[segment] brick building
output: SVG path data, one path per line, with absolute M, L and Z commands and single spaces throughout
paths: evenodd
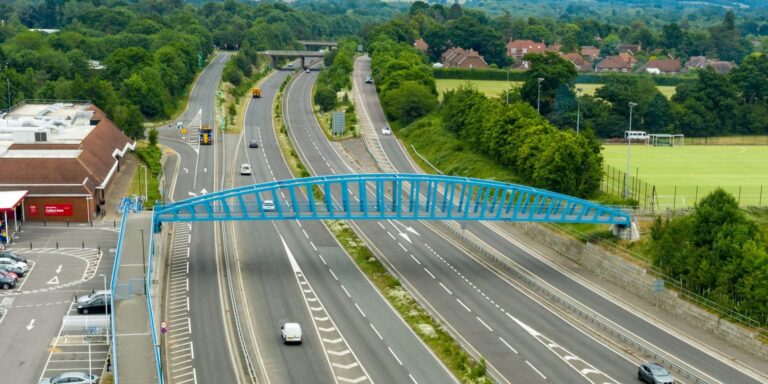
M 472 49 L 467 50 L 458 47 L 454 48 L 451 48 L 445 51 L 441 56 L 441 62 L 445 68 L 463 68 L 472 69 L 485 68 L 488 66 L 483 57 L 476 51 Z
M 94 214 L 105 208 L 106 191 L 120 170 L 120 164 L 127 151 L 135 148 L 135 143 L 126 136 L 100 109 L 88 102 L 66 103 L 49 103 L 25 102 L 0 116 L 0 169 L 4 170 L 0 183 L 0 191 L 26 190 L 24 218 L 28 220 L 87 222 L 91 220 Z

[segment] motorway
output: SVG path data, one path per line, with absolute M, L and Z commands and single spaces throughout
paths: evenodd
M 166 355 L 169 362 L 166 374 L 169 382 L 232 383 L 239 382 L 234 361 L 232 347 L 228 340 L 229 325 L 225 316 L 228 300 L 224 289 L 220 289 L 221 266 L 219 261 L 214 223 L 195 223 L 186 232 L 182 242 L 176 241 L 173 246 L 181 245 L 187 254 L 187 312 L 181 314 L 171 313 L 171 308 L 167 309 L 165 318 L 169 320 L 169 338 L 178 335 L 175 331 L 181 327 L 176 324 L 189 324 L 185 329 L 186 334 L 177 342 L 169 343 Z M 209 146 L 192 144 L 180 139 L 180 133 L 172 128 L 160 131 L 160 142 L 170 147 L 179 154 L 179 172 L 172 184 L 172 200 L 178 201 L 203 192 L 212 192 L 218 189 L 220 147 L 221 143 L 217 136 L 218 132 L 214 133 L 214 144 Z M 188 127 L 197 114 L 202 109 L 201 123 L 211 125 L 216 132 L 218 128 L 214 116 L 214 102 L 216 90 L 224 65 L 232 54 L 220 51 L 202 72 L 193 88 L 188 109 L 180 119 Z M 186 227 L 187 223 L 176 223 L 175 228 Z
M 498 226 L 484 223 L 471 222 L 465 224 L 465 229 L 533 274 L 540 277 L 560 291 L 606 317 L 606 318 L 657 347 L 659 352 L 675 359 L 701 373 L 710 380 L 725 383 L 757 383 L 761 381 L 728 362 L 714 351 L 697 343 L 687 342 L 674 332 L 657 325 L 647 316 L 634 313 L 626 307 L 588 288 L 527 250 L 525 246 L 504 233 Z M 407 173 L 418 173 L 418 170 L 395 137 L 380 135 L 378 128 L 386 125 L 386 119 L 379 102 L 375 87 L 363 84 L 363 80 L 370 72 L 370 58 L 360 58 L 356 63 L 353 78 L 360 92 L 365 111 L 369 116 L 385 154 L 389 161 L 398 172 Z M 568 334 L 561 332 L 550 334 L 554 337 L 559 333 L 558 343 Z M 598 362 L 601 369 L 607 369 L 605 362 L 599 359 L 592 359 Z M 617 372 L 615 378 L 625 381 L 625 377 Z M 621 368 L 633 373 L 634 369 Z
M 286 222 L 239 222 L 231 224 L 238 263 L 237 279 L 242 279 L 242 289 L 245 295 L 246 326 L 251 336 L 250 344 L 262 372 L 268 372 L 265 378 L 272 383 L 326 382 L 433 383 L 457 382 L 429 350 L 398 316 L 359 270 L 321 222 Z M 280 70 L 261 83 L 262 98 L 252 100 L 246 110 L 244 135 L 235 143 L 235 160 L 232 165 L 232 187 L 293 178 L 279 148 L 272 120 L 273 98 L 290 71 Z M 305 337 L 301 346 L 284 346 L 279 337 L 279 325 L 286 321 L 300 322 Z M 242 163 L 252 164 L 253 176 L 243 176 L 234 171 Z M 250 140 L 257 140 L 261 148 L 247 148 Z M 270 195 L 260 199 L 273 199 Z
M 502 381 L 520 383 L 559 382 L 584 382 L 585 374 L 592 380 L 603 382 L 630 381 L 634 375 L 635 365 L 567 323 L 563 318 L 556 316 L 525 294 L 509 294 L 514 284 L 497 275 L 464 252 L 460 247 L 445 240 L 420 223 L 406 223 L 419 234 L 411 237 L 411 241 L 401 240 L 404 223 L 361 221 L 354 224 L 363 232 L 369 246 L 375 249 L 399 274 L 403 281 L 427 303 L 432 311 L 448 324 L 470 350 L 485 358 L 497 378 Z M 309 94 L 315 78 L 315 74 L 304 74 L 288 87 L 286 112 L 299 153 L 314 175 L 346 173 L 352 172 L 327 140 L 317 124 L 311 108 Z M 555 335 L 564 335 L 559 340 Z

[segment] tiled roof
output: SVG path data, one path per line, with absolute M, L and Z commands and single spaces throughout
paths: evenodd
M 596 65 L 598 70 L 602 69 L 609 70 L 620 70 L 624 69 L 628 70 L 631 69 L 631 64 L 625 61 L 618 56 L 608 56 Z
M 662 60 L 649 60 L 645 67 L 646 68 L 654 68 L 658 69 L 661 73 L 676 73 L 680 72 L 681 66 L 679 59 L 664 59 Z
M 422 51 L 427 51 L 429 47 L 429 45 L 422 39 L 424 38 L 418 38 L 414 43 L 414 47 Z
M 512 40 L 505 46 L 508 48 L 518 48 L 520 49 L 525 48 L 529 50 L 542 50 L 542 51 L 546 49 L 546 44 L 542 42 L 535 42 L 531 40 Z

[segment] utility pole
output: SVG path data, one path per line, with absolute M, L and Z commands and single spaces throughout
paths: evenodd
M 579 93 L 583 91 L 583 89 L 581 88 L 576 88 L 576 92 L 577 110 L 577 128 L 576 126 L 577 135 L 579 134 L 580 126 L 580 106 Z
M 537 78 L 538 85 L 537 102 L 537 111 L 540 115 L 540 98 L 541 88 L 541 84 L 544 79 L 545 78 L 538 77 L 540 78 Z
M 628 104 L 630 109 L 629 122 L 629 130 L 627 134 L 628 147 L 627 160 L 627 170 L 625 176 L 625 187 L 624 198 L 627 199 L 629 198 L 630 169 L 631 140 L 632 124 L 632 120 L 633 108 L 637 106 L 638 104 L 634 102 L 629 102 Z

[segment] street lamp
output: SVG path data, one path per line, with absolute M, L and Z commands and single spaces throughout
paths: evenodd
M 540 78 L 537 78 L 538 85 L 537 102 L 537 111 L 540 115 L 540 103 L 541 85 L 542 81 L 544 81 L 544 78 L 538 77 Z
M 110 321 L 111 319 L 108 314 L 109 313 L 108 306 L 108 299 L 106 295 L 104 296 L 105 302 L 105 314 L 107 314 L 109 321 L 108 319 L 106 334 L 107 341 L 109 344 L 109 335 Z M 106 275 L 100 272 L 99 276 L 103 278 L 104 286 L 104 291 L 106 291 L 107 290 Z M 111 291 L 110 293 L 110 299 L 111 297 Z
M 637 106 L 638 104 L 634 102 L 629 102 L 628 105 L 630 109 L 629 122 L 629 130 L 627 134 L 628 147 L 627 158 L 627 170 L 625 176 L 625 190 L 624 195 L 625 199 L 629 197 L 629 188 L 630 166 L 631 142 L 632 120 L 633 108 Z
M 579 134 L 580 126 L 580 108 L 579 93 L 583 91 L 583 89 L 581 88 L 576 88 L 576 92 L 577 110 L 577 124 L 576 128 L 577 132 L 577 136 Z
M 143 273 L 144 279 L 146 282 L 146 266 L 145 253 L 144 236 L 144 232 L 143 228 L 140 228 L 139 230 L 141 234 L 142 257 Z M 143 285 L 146 287 L 146 284 Z
M 147 167 L 144 165 L 141 166 L 144 168 L 144 189 L 145 195 L 144 193 L 145 199 L 145 203 L 148 199 L 148 192 L 147 173 Z
M 506 76 L 507 84 L 506 99 L 506 103 L 508 106 L 509 102 L 509 93 L 510 89 L 509 78 L 510 69 L 508 66 Z

